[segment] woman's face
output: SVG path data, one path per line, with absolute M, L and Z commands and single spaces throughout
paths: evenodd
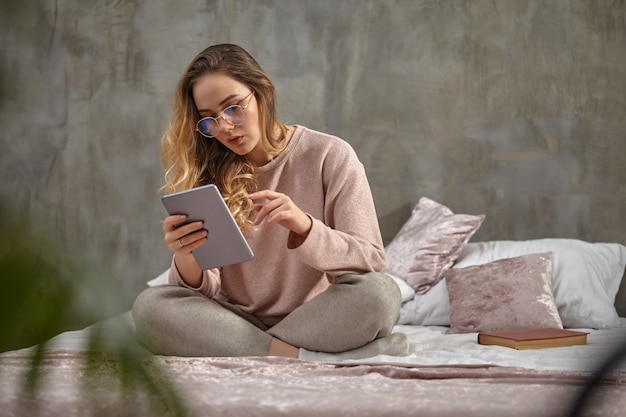
M 261 143 L 261 134 L 258 107 L 255 95 L 249 95 L 252 91 L 248 86 L 222 73 L 209 73 L 200 77 L 194 84 L 192 89 L 193 99 L 201 117 L 213 117 L 217 119 L 220 129 L 214 137 L 231 151 L 239 155 L 247 155 L 255 163 L 264 163 L 263 159 L 265 158 Z M 222 113 L 225 108 L 237 104 L 245 107 L 245 119 L 240 125 L 234 125 L 225 120 Z

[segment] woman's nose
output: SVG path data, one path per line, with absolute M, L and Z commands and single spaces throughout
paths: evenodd
M 234 127 L 234 123 L 229 122 L 226 118 L 222 117 L 217 120 L 218 124 L 219 130 L 225 132 L 231 131 Z

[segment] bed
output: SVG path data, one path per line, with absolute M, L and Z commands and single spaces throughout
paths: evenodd
M 41 345 L 0 354 L 0 416 L 70 416 L 74 415 L 139 416 L 166 415 L 217 416 L 385 416 L 417 415 L 426 416 L 622 416 L 626 407 L 626 319 L 618 314 L 614 303 L 625 296 L 620 288 L 626 263 L 626 247 L 618 243 L 586 242 L 574 239 L 540 239 L 524 241 L 469 241 L 484 220 L 484 216 L 458 214 L 426 197 L 415 206 L 410 218 L 387 247 L 389 275 L 395 278 L 404 300 L 395 331 L 405 333 L 410 341 L 410 355 L 401 357 L 379 356 L 365 359 L 315 363 L 273 357 L 195 358 L 152 356 L 134 342 L 132 316 L 127 312 L 81 330 L 64 332 Z M 588 331 L 587 345 L 521 351 L 498 346 L 478 345 L 477 332 L 486 330 L 546 326 Z M 164 285 L 166 270 L 147 285 Z M 39 370 L 39 378 L 33 379 L 32 368 Z

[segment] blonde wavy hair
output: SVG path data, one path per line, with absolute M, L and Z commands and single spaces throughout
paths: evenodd
M 224 198 L 239 227 L 244 230 L 250 226 L 249 220 L 253 205 L 247 194 L 255 190 L 254 166 L 245 155 L 237 155 L 215 139 L 206 138 L 196 131 L 196 123 L 201 118 L 193 99 L 192 90 L 195 82 L 205 74 L 218 72 L 223 73 L 246 85 L 253 91 L 257 101 L 262 144 L 271 156 L 276 156 L 285 149 L 287 129 L 276 117 L 274 85 L 255 59 L 242 48 L 231 44 L 220 44 L 208 47 L 194 58 L 185 71 L 179 82 L 175 93 L 169 125 L 161 140 L 161 161 L 165 175 L 165 182 L 160 191 L 175 192 L 213 183 L 217 186 Z

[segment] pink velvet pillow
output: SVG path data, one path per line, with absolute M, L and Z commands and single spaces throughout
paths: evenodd
M 391 274 L 402 278 L 419 294 L 425 293 L 442 278 L 444 272 L 449 269 L 460 253 L 462 249 L 483 222 L 485 215 L 454 214 L 450 209 L 430 199 L 423 197 L 413 209 L 411 216 L 391 242 L 386 246 L 387 267 L 386 271 Z
M 485 264 L 450 270 L 444 275 L 449 294 L 450 306 L 450 328 L 446 333 L 461 333 L 508 330 L 527 328 L 563 328 L 551 288 L 552 274 L 552 252 L 530 254 L 512 258 L 502 259 Z

